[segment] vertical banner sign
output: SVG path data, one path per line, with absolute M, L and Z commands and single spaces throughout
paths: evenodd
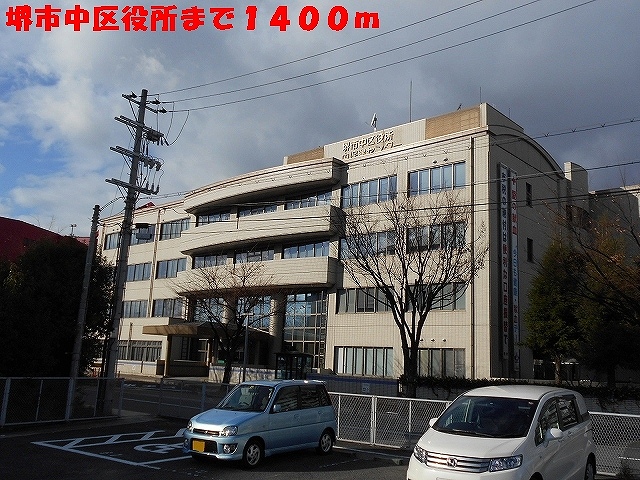
M 519 347 L 520 339 L 520 324 L 519 301 L 519 269 L 518 246 L 518 221 L 517 198 L 517 175 L 515 171 L 510 171 L 510 195 L 511 199 L 510 206 L 511 232 L 511 283 L 512 287 L 511 292 L 512 316 L 513 342 L 513 362 L 514 372 L 520 372 L 520 351 Z
M 509 360 L 510 356 L 510 345 L 509 338 L 510 329 L 509 300 L 510 289 L 509 284 L 509 272 L 510 256 L 509 242 L 510 238 L 509 227 L 509 209 L 510 205 L 509 196 L 509 187 L 508 170 L 504 165 L 500 165 L 499 170 L 500 179 L 499 184 L 500 208 L 500 254 L 501 276 L 501 287 L 500 291 L 501 299 L 501 316 L 502 354 L 503 360 Z

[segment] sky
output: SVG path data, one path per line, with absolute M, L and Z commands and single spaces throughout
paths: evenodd
M 145 123 L 163 133 L 169 145 L 151 146 L 149 153 L 163 162 L 157 196 L 141 196 L 139 203 L 164 203 L 180 199 L 187 191 L 246 172 L 281 165 L 284 156 L 371 132 L 371 118 L 375 112 L 381 129 L 487 102 L 519 124 L 547 150 L 561 166 L 570 160 L 589 170 L 590 190 L 640 184 L 640 0 L 254 0 L 96 1 L 80 0 L 0 0 L 3 21 L 0 25 L 0 185 L 0 216 L 18 219 L 63 234 L 88 235 L 94 205 L 100 205 L 102 217 L 118 214 L 124 207 L 123 193 L 106 179 L 128 180 L 128 165 L 111 147 L 134 148 L 131 133 L 115 116 L 136 117 L 137 107 L 121 95 L 146 91 L 167 113 L 146 113 Z M 137 23 L 125 20 L 154 6 L 176 6 L 177 17 L 174 28 L 141 13 Z M 194 7 L 202 8 L 204 25 L 194 29 L 180 18 Z M 42 12 L 47 3 L 59 11 L 59 25 L 44 23 Z M 365 13 L 379 21 L 355 24 Z M 72 14 L 75 5 L 86 11 L 85 18 Z M 66 19 L 83 19 L 78 31 Z M 233 8 L 231 20 L 224 9 Z

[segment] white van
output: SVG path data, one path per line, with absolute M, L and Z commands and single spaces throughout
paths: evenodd
M 282 380 L 278 381 L 255 381 L 239 384 L 214 408 L 194 416 L 189 422 L 184 434 L 183 450 L 197 459 L 209 457 L 226 460 L 241 460 L 245 466 L 251 468 L 257 466 L 264 457 L 280 452 L 315 447 L 321 453 L 326 454 L 332 451 L 337 429 L 335 413 L 328 393 L 323 382 L 300 380 Z
M 506 385 L 474 389 L 460 396 L 436 419 L 431 420 L 430 427 L 420 439 L 415 447 L 406 476 L 407 480 L 473 480 L 477 479 L 524 480 L 593 480 L 596 472 L 595 447 L 593 441 L 591 421 L 583 397 L 578 393 L 567 389 L 543 386 Z

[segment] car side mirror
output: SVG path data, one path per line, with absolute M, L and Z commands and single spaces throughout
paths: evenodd
M 272 408 L 272 413 L 278 413 L 282 410 L 282 406 L 279 404 L 274 404 Z
M 431 418 L 429 421 L 429 426 L 430 428 L 434 426 L 438 419 L 437 417 L 435 418 Z
M 558 428 L 551 428 L 546 432 L 545 437 L 545 441 L 548 442 L 554 440 L 558 440 L 562 438 L 563 436 L 563 431 Z

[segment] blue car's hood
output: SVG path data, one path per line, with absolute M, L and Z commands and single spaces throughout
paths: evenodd
M 204 428 L 211 430 L 220 430 L 227 426 L 238 426 L 261 415 L 264 415 L 264 412 L 233 411 L 214 408 L 206 411 L 192 418 L 193 427 Z

